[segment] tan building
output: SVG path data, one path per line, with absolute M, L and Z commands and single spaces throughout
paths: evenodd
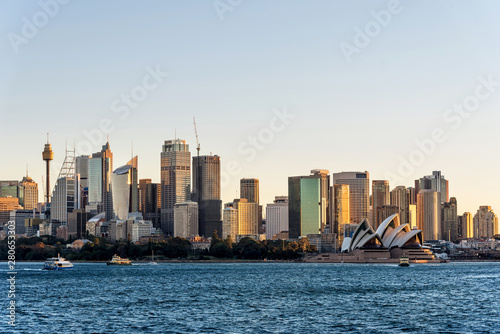
M 382 207 L 390 204 L 390 194 L 389 181 L 385 180 L 372 180 L 372 213 L 373 211 L 372 223 L 373 229 L 374 227 L 375 231 L 382 222 L 379 220 L 379 216 L 378 211 L 382 209 Z
M 412 204 L 411 201 L 412 194 L 410 189 L 403 186 L 398 186 L 391 191 L 390 196 L 390 205 L 397 206 L 399 210 L 400 219 L 400 223 L 403 225 L 410 222 L 410 210 L 409 206 Z
M 242 199 L 246 199 L 249 201 L 247 202 L 259 203 L 259 180 L 257 179 L 252 178 L 246 179 L 248 178 L 244 178 L 240 180 L 240 198 Z
M 332 173 L 333 181 L 333 185 L 343 184 L 345 185 L 349 185 L 349 197 L 350 223 L 355 224 L 359 224 L 365 218 L 371 218 L 369 215 L 370 193 L 369 172 L 341 172 L 341 173 Z
M 22 181 L 21 181 L 23 189 L 23 201 L 22 205 L 24 209 L 29 210 L 36 209 L 38 204 L 38 185 L 37 183 L 33 181 L 31 177 L 25 176 L 27 177 L 23 177 Z
M 474 232 L 473 217 L 471 213 L 469 212 L 464 212 L 463 215 L 458 217 L 457 220 L 457 225 L 459 232 L 459 237 L 462 238 L 473 238 L 474 236 Z
M 223 217 L 222 234 L 220 237 L 226 239 L 229 235 L 233 241 L 236 240 L 236 236 L 238 233 L 238 210 L 232 207 L 226 207 L 223 211 Z
M 441 205 L 440 200 L 440 193 L 433 190 L 424 189 L 419 192 L 417 196 L 417 228 L 422 230 L 424 240 L 440 240 L 440 209 Z
M 496 214 L 492 210 L 491 206 L 480 206 L 480 207 L 473 219 L 474 238 L 492 237 L 496 234 L 499 234 L 498 218 Z
M 0 197 L 0 224 L 4 224 L 8 222 L 10 218 L 10 212 L 14 210 L 17 210 L 22 208 L 19 204 L 19 200 L 18 198 L 10 197 Z
M 191 201 L 187 201 L 187 202 L 175 204 L 174 207 L 174 237 L 179 237 L 183 238 L 194 237 L 199 235 L 198 226 L 198 203 Z
M 342 185 L 336 184 L 331 187 L 331 198 L 332 206 L 331 204 L 332 212 L 331 217 L 333 228 L 333 233 L 336 233 L 338 237 L 337 240 L 337 245 L 342 245 L 344 239 L 345 231 L 345 226 L 350 223 L 350 198 L 349 185 Z
M 258 235 L 258 203 L 250 202 L 246 199 L 242 198 L 243 199 L 235 199 L 234 204 L 235 209 L 238 211 L 238 231 L 237 235 Z
M 458 229 L 457 222 L 458 218 L 457 209 L 457 201 L 455 197 L 451 197 L 450 201 L 442 204 L 441 230 L 441 235 L 443 240 L 450 241 L 454 241 L 458 239 Z

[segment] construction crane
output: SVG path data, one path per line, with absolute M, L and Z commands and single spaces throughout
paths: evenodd
M 201 181 L 200 160 L 200 155 L 199 157 L 200 150 L 200 146 L 198 136 L 196 123 L 194 115 L 193 117 L 193 121 L 196 139 L 197 148 L 197 168 L 196 189 L 195 187 L 196 193 L 196 199 L 195 197 L 196 202 L 200 203 L 201 199 L 201 184 L 200 186 Z

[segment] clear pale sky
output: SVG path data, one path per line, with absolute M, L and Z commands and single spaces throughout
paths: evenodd
M 79 148 L 79 154 L 88 154 L 100 150 L 100 145 L 89 145 L 83 131 L 97 131 L 102 120 L 111 122 L 110 141 L 115 168 L 130 160 L 132 141 L 134 153 L 139 155 L 139 177 L 160 181 L 160 151 L 164 140 L 177 136 L 188 141 L 192 153 L 197 154 L 192 118 L 196 117 L 202 154 L 219 154 L 223 171 L 236 170 L 221 191 L 224 203 L 236 197 L 241 177 L 260 178 L 262 204 L 271 203 L 275 195 L 287 195 L 287 176 L 308 174 L 311 169 L 327 169 L 333 172 L 356 170 L 370 172 L 372 179 L 387 179 L 389 171 L 397 176 L 401 159 L 419 155 L 416 141 L 427 141 L 436 129 L 441 129 L 447 139 L 436 144 L 434 150 L 390 184 L 392 188 L 398 185 L 412 186 L 415 179 L 439 169 L 450 181 L 450 195 L 458 197 L 459 212 L 475 212 L 480 205 L 490 205 L 500 212 L 499 144 L 500 140 L 500 86 L 493 86 L 491 93 L 466 117 L 446 111 L 474 96 L 481 77 L 500 82 L 500 1 L 402 1 L 390 18 L 385 17 L 384 26 L 376 22 L 372 11 L 389 10 L 389 1 L 330 1 L 256 0 L 215 2 L 219 7 L 219 14 L 212 1 L 73 1 L 55 8 L 45 24 L 38 1 L 1 1 L 0 6 L 0 90 L 1 150 L 0 179 L 21 179 L 28 163 L 30 174 L 41 187 L 44 165 L 41 155 L 48 131 L 55 155 L 51 177 L 53 187 L 64 156 L 65 141 Z M 148 74 L 148 68 L 170 74 L 125 116 L 116 112 L 116 100 L 141 85 Z M 372 27 L 368 45 L 360 44 L 348 63 L 340 45 L 353 45 L 358 31 Z M 284 127 L 273 121 L 274 109 L 285 110 L 295 117 Z M 265 143 L 251 160 L 249 135 L 257 137 L 261 130 Z M 34 15 L 41 27 L 35 33 L 24 26 L 34 23 Z M 276 125 L 272 138 L 266 128 Z

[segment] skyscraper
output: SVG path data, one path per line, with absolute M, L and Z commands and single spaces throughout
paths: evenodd
M 80 183 L 79 174 L 75 174 L 75 151 L 66 149 L 66 156 L 62 166 L 53 191 L 50 209 L 50 216 L 51 220 L 56 220 L 66 224 L 68 220 L 68 213 L 72 212 L 76 209 L 80 209 Z
M 75 173 L 80 175 L 80 197 L 81 199 L 80 208 L 85 209 L 88 202 L 88 196 L 89 174 L 89 156 L 84 155 L 76 157 L 75 162 Z
M 440 240 L 440 206 L 441 208 L 439 193 L 436 191 L 428 189 L 422 189 L 417 196 L 417 228 L 423 231 L 423 236 L 424 240 Z
M 106 144 L 102 146 L 102 150 L 93 154 L 91 159 L 88 162 L 88 187 L 88 206 L 87 211 L 97 214 L 101 212 L 105 212 L 107 221 L 113 219 L 113 210 L 111 188 L 111 175 L 113 171 L 113 155 L 110 149 L 109 141 Z
M 174 205 L 178 203 L 187 202 L 190 198 L 191 158 L 188 145 L 185 140 L 176 139 L 172 140 L 166 140 L 162 146 L 161 159 L 161 227 L 164 232 L 169 235 L 173 235 L 174 219 Z
M 413 203 L 411 201 L 413 188 L 407 188 L 404 186 L 398 186 L 391 191 L 390 196 L 390 205 L 398 207 L 398 211 L 400 216 L 400 224 L 402 225 L 410 223 L 410 207 Z
M 258 203 L 259 205 L 259 181 L 258 179 L 250 178 L 244 178 L 240 180 L 240 198 L 244 199 L 243 198 L 248 200 L 248 202 Z
M 333 183 L 338 185 L 342 184 L 349 185 L 350 207 L 350 219 L 352 224 L 359 224 L 365 218 L 369 218 L 369 202 L 370 194 L 369 173 L 365 171 L 366 172 L 349 172 L 333 173 Z
M 222 202 L 220 198 L 220 157 L 216 155 L 193 157 L 192 174 L 193 191 L 192 196 L 192 200 L 198 203 L 199 213 L 199 234 L 208 237 L 212 237 L 214 230 L 217 230 L 220 236 L 222 232 L 222 221 L 221 212 Z
M 254 202 L 250 202 L 246 199 L 234 199 L 234 207 L 238 213 L 238 222 L 237 235 L 258 235 L 258 204 Z
M 443 240 L 455 242 L 458 238 L 458 229 L 457 222 L 458 218 L 457 207 L 457 201 L 455 197 L 451 197 L 449 202 L 442 203 L 441 226 L 441 235 Z
M 289 231 L 288 208 L 288 196 L 276 196 L 274 202 L 267 205 L 266 210 L 266 239 L 272 239 L 274 235 L 279 233 Z
M 198 203 L 190 201 L 182 203 L 178 203 L 174 205 L 174 237 L 179 237 L 183 238 L 194 237 L 199 235 L 198 226 Z
M 462 216 L 459 216 L 457 220 L 458 230 L 458 237 L 461 238 L 473 238 L 474 236 L 474 232 L 473 217 L 471 213 L 469 212 L 464 212 Z
M 321 197 L 321 179 L 315 176 L 299 176 L 288 178 L 289 236 L 292 239 L 296 239 L 302 236 L 306 236 L 309 234 L 316 234 L 321 233 L 322 228 L 321 215 L 321 206 L 322 202 Z
M 441 171 L 433 171 L 432 175 L 426 176 L 415 181 L 415 185 L 416 193 L 418 194 L 420 190 L 425 189 L 437 191 L 440 195 L 440 203 L 444 203 L 449 201 L 449 183 L 442 174 Z
M 140 179 L 139 182 L 139 211 L 142 212 L 142 213 L 145 218 L 146 208 L 146 198 L 147 184 L 151 184 L 152 180 L 150 179 Z
M 379 210 L 382 210 L 382 207 L 390 204 L 390 196 L 389 181 L 385 180 L 372 180 L 372 202 L 373 200 L 372 208 L 373 216 L 372 221 L 372 225 L 375 231 L 382 222 L 383 221 L 378 220 L 385 215 L 379 214 L 378 213 Z
M 498 220 L 497 216 L 492 209 L 491 206 L 480 206 L 480 207 L 474 217 L 473 220 L 474 238 L 481 238 L 488 237 L 486 238 L 492 237 L 496 234 L 500 234 Z
M 137 177 L 138 157 L 136 156 L 125 165 L 118 168 L 111 174 L 111 185 L 113 209 L 113 220 L 124 220 L 128 219 L 128 215 L 129 213 L 138 211 L 138 190 Z
M 331 197 L 330 195 L 331 201 L 332 213 L 331 218 L 332 222 L 330 227 L 332 230 L 332 232 L 337 234 L 337 245 L 341 246 L 343 242 L 345 234 L 345 226 L 350 223 L 350 196 L 349 185 L 334 184 L 331 188 L 332 192 Z
M 223 220 L 222 233 L 221 237 L 224 238 L 231 237 L 231 240 L 235 241 L 238 234 L 238 210 L 233 207 L 233 203 L 231 203 L 225 207 L 223 211 Z
M 145 202 L 145 207 L 143 215 L 145 219 L 152 222 L 154 227 L 161 230 L 161 184 L 157 183 L 150 183 L 146 185 L 145 197 L 146 195 Z

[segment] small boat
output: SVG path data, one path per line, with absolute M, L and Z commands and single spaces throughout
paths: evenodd
M 400 261 L 399 266 L 404 267 L 408 267 L 410 266 L 409 257 L 406 255 L 400 257 Z
M 149 264 L 152 265 L 157 265 L 158 263 L 154 261 L 154 251 L 152 251 L 152 258 Z
M 59 253 L 58 256 L 53 258 L 47 258 L 45 262 L 44 261 L 44 265 L 43 269 L 48 270 L 58 270 L 71 269 L 73 268 L 73 264 L 69 261 L 68 261 L 64 258 L 60 257 Z
M 126 258 L 122 258 L 116 254 L 112 257 L 112 260 L 107 262 L 107 265 L 132 265 L 131 261 L 130 260 Z

